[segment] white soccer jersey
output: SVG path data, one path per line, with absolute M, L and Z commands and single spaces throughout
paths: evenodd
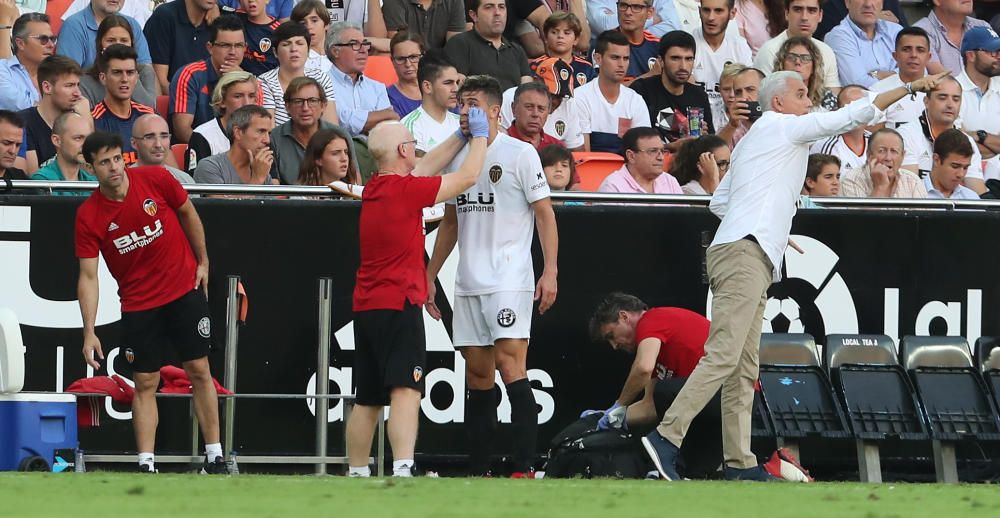
M 931 171 L 933 164 L 933 143 L 923 112 L 917 120 L 903 125 L 895 130 L 903 137 L 904 147 L 904 155 L 901 165 L 904 167 L 916 165 L 921 178 Z M 984 179 L 984 174 L 982 166 L 982 157 L 975 141 L 970 137 L 968 137 L 973 149 L 973 156 L 966 175 L 967 178 Z M 961 129 L 961 121 L 956 119 L 955 128 Z
M 619 96 L 614 104 L 609 103 L 600 91 L 599 82 L 595 80 L 587 83 L 575 90 L 574 101 L 574 108 L 579 114 L 581 134 L 590 135 L 591 151 L 605 151 L 618 152 L 621 136 L 629 129 L 637 127 L 650 127 L 649 111 L 643 98 L 631 88 L 620 86 Z
M 922 92 L 916 92 L 916 96 L 906 95 L 901 99 L 888 107 L 885 111 L 885 120 L 887 127 L 896 128 L 906 123 L 915 122 L 924 109 L 924 102 L 925 94 Z M 871 91 L 875 93 L 882 93 L 900 87 L 904 85 L 897 73 L 878 82 L 871 87 Z
M 841 172 L 862 167 L 867 163 L 866 153 L 867 151 L 867 144 L 871 134 L 865 131 L 865 146 L 857 153 L 848 146 L 840 135 L 815 142 L 810 149 L 811 154 L 821 153 L 835 156 L 841 160 Z
M 505 291 L 534 291 L 534 275 L 531 250 L 534 227 L 534 214 L 531 204 L 551 195 L 538 154 L 531 145 L 499 132 L 488 148 L 483 168 L 475 185 L 448 203 L 456 206 L 458 221 L 458 244 L 460 256 L 456 280 L 455 295 L 481 295 Z M 449 169 L 455 171 L 464 161 L 469 151 L 467 146 L 457 155 Z
M 417 141 L 416 149 L 426 153 L 430 151 L 439 144 L 445 141 L 460 128 L 460 116 L 451 112 L 446 112 L 443 122 L 437 121 L 420 106 L 405 116 L 401 122 L 411 133 Z
M 549 115 L 543 128 L 545 133 L 561 141 L 566 148 L 573 149 L 583 146 L 584 142 L 583 136 L 580 131 L 579 114 L 574 108 L 574 97 L 565 97 L 557 108 Z M 514 118 L 512 106 L 516 87 L 512 87 L 504 92 L 500 117 L 500 126 L 506 131 L 512 123 Z
M 737 63 L 752 67 L 753 56 L 751 50 L 745 39 L 741 36 L 727 31 L 724 40 L 718 50 L 714 50 L 706 41 L 702 30 L 698 30 L 693 33 L 696 44 L 695 62 L 693 76 L 696 82 L 704 87 L 709 99 L 715 128 L 723 128 L 728 122 L 728 118 L 725 113 L 722 96 L 718 85 L 724 66 L 728 63 Z

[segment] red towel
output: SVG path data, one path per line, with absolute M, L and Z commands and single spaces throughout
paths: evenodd
M 111 377 L 104 376 L 80 379 L 74 382 L 67 388 L 67 392 L 76 393 L 98 393 L 110 395 L 113 400 L 120 403 L 131 404 L 134 397 L 134 390 L 121 376 L 115 375 Z M 104 397 L 90 396 L 78 397 L 77 413 L 78 425 L 83 428 L 100 426 L 100 406 L 103 402 Z
M 191 393 L 191 383 L 184 370 L 175 366 L 165 366 L 160 369 L 160 374 L 163 384 L 159 391 L 163 393 Z M 223 387 L 214 377 L 213 382 L 218 393 L 228 395 L 233 393 Z

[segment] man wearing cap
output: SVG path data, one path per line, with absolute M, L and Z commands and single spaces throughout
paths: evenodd
M 693 36 L 685 31 L 671 31 L 663 36 L 660 41 L 658 54 L 661 61 L 661 75 L 636 80 L 629 86 L 645 100 L 649 110 L 650 121 L 669 141 L 668 147 L 672 152 L 677 150 L 686 138 L 696 137 L 700 134 L 714 134 L 715 130 L 709 100 L 703 86 L 689 82 L 695 62 L 696 44 Z M 691 118 L 700 118 L 701 124 L 692 123 Z
M 986 179 L 1000 177 L 1000 130 L 1000 120 L 997 116 L 1000 112 L 1000 38 L 990 27 L 976 27 L 966 31 L 961 47 L 964 64 L 964 71 L 956 77 L 962 89 L 962 101 L 960 111 L 961 126 L 976 142 L 983 157 L 987 159 L 984 165 L 984 174 Z
M 538 82 L 527 90 L 528 97 L 521 99 L 520 88 L 510 88 L 504 92 L 500 118 L 500 126 L 508 135 L 533 144 L 539 150 L 552 143 L 546 137 L 571 150 L 582 150 L 583 136 L 580 130 L 579 117 L 574 107 L 572 73 L 570 66 L 560 59 L 552 57 L 538 63 L 535 69 Z M 548 99 L 548 110 L 540 110 L 534 105 L 540 101 L 540 92 L 545 92 Z M 531 109 L 539 113 L 535 116 L 529 115 Z M 522 100 L 518 107 L 514 105 Z

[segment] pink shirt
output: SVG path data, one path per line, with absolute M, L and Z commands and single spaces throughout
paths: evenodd
M 629 193 L 648 194 L 636 181 L 628 171 L 625 164 L 620 169 L 612 173 L 603 180 L 598 189 L 598 192 Z M 662 173 L 654 180 L 653 189 L 653 194 L 684 194 L 678 182 L 673 176 L 666 173 Z
M 768 29 L 768 21 L 765 13 L 755 3 L 750 0 L 739 0 L 736 5 L 736 20 L 738 24 L 740 34 L 743 35 L 750 47 L 754 56 L 756 56 L 758 49 L 766 42 L 771 39 Z

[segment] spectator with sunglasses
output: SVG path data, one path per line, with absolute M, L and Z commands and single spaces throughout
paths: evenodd
M 401 119 L 421 105 L 422 94 L 418 78 L 418 65 L 426 50 L 423 38 L 418 34 L 403 30 L 396 33 L 392 38 L 390 44 L 390 53 L 394 69 L 398 78 L 397 82 L 387 89 L 387 94 L 391 105 Z
M 39 103 L 37 72 L 40 62 L 55 52 L 56 40 L 51 29 L 47 15 L 38 13 L 27 13 L 17 18 L 13 24 L 11 39 L 13 55 L 8 54 L 6 59 L 0 60 L 0 109 L 16 111 L 27 109 Z
M 366 38 L 359 25 L 351 22 L 338 22 L 331 26 L 327 39 L 327 53 L 334 65 L 330 70 L 330 74 L 338 102 L 335 107 L 341 124 L 353 135 L 367 134 L 372 128 L 380 122 L 391 120 L 399 120 L 399 116 L 393 109 L 390 103 L 385 85 L 363 75 L 372 46 L 372 42 Z
M 283 102 L 285 91 L 293 80 L 299 77 L 309 77 L 315 79 L 321 86 L 328 102 L 322 113 L 322 118 L 334 124 L 339 124 L 335 99 L 334 85 L 329 75 L 322 70 L 306 67 L 309 47 L 309 33 L 306 27 L 294 22 L 285 22 L 274 31 L 273 38 L 274 52 L 278 59 L 278 67 L 258 76 L 263 92 L 263 99 L 261 106 L 270 111 L 274 117 L 274 124 L 280 126 L 290 119 L 287 105 Z

